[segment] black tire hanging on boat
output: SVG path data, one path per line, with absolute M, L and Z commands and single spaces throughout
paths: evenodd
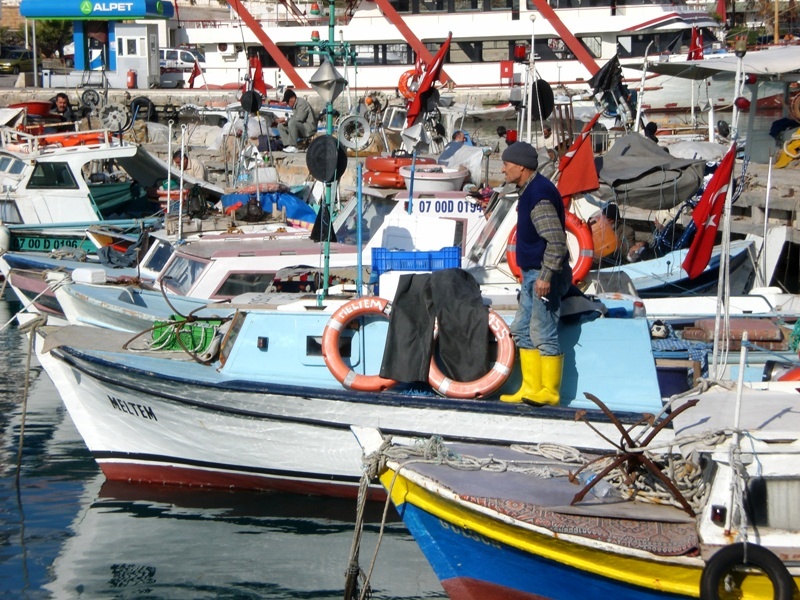
M 700 585 L 700 594 L 701 600 L 719 600 L 719 588 L 726 575 L 734 568 L 739 565 L 751 565 L 763 571 L 771 581 L 774 591 L 774 600 L 792 600 L 795 587 L 793 579 L 783 562 L 772 552 L 760 545 L 748 543 L 736 543 L 723 548 L 713 555 L 704 568 L 702 573 Z
M 157 110 L 154 103 L 147 97 L 142 96 L 133 99 L 131 102 L 130 107 L 131 114 L 135 114 L 137 120 L 142 119 L 149 122 L 158 122 Z

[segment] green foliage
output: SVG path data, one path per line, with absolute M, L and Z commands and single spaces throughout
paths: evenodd
M 73 34 L 72 29 L 72 22 L 65 20 L 47 20 L 36 22 L 37 46 L 41 54 L 47 57 L 54 56 L 56 49 L 63 57 L 63 50 L 64 46 L 72 41 Z

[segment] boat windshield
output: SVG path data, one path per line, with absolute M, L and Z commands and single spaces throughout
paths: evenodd
M 362 241 L 365 245 L 380 228 L 384 220 L 396 206 L 396 200 L 375 196 L 364 196 L 362 198 L 363 203 L 362 214 Z M 357 237 L 357 198 L 354 198 L 347 203 L 338 216 L 334 225 L 337 241 L 341 243 L 355 244 Z
M 142 269 L 147 269 L 155 273 L 160 273 L 173 253 L 175 247 L 163 240 L 156 239 L 151 244 L 141 264 Z
M 207 265 L 207 261 L 192 258 L 185 255 L 179 255 L 169 264 L 164 273 L 160 278 L 168 289 L 180 295 L 187 295 Z
M 490 206 L 489 215 L 487 222 L 469 253 L 469 259 L 473 262 L 479 262 L 493 238 L 498 228 L 503 222 L 510 211 L 514 209 L 517 198 L 517 194 L 508 194 L 497 198 Z

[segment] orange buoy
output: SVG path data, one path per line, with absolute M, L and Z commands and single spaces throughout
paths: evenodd
M 412 157 L 370 156 L 365 159 L 365 169 L 369 171 L 380 172 L 397 173 L 401 167 L 412 165 Z M 417 157 L 415 165 L 436 164 L 436 159 L 429 157 Z
M 498 314 L 489 310 L 489 328 L 497 342 L 497 358 L 489 371 L 483 376 L 473 381 L 467 382 L 460 382 L 447 378 L 437 365 L 435 356 L 431 358 L 428 381 L 435 391 L 446 397 L 466 399 L 472 399 L 484 397 L 499 389 L 509 376 L 512 370 L 515 358 L 515 345 L 511 336 L 510 328 Z
M 417 82 L 417 74 L 416 70 L 412 69 L 402 73 L 398 82 L 398 90 L 403 97 L 410 100 L 414 98 L 417 92 L 412 88 Z
M 401 189 L 405 187 L 405 180 L 399 173 L 389 172 L 363 171 L 362 180 L 364 184 L 376 187 Z
M 322 352 L 324 361 L 335 378 L 347 388 L 360 391 L 380 392 L 395 385 L 396 381 L 376 375 L 366 375 L 356 373 L 343 361 L 339 347 L 339 341 L 341 333 L 353 319 L 366 316 L 382 316 L 388 318 L 389 301 L 379 297 L 364 297 L 346 303 L 333 313 L 324 330 L 322 340 Z
M 566 231 L 577 238 L 579 246 L 579 254 L 577 260 L 573 266 L 573 283 L 577 283 L 589 273 L 594 255 L 594 247 L 592 233 L 587 223 L 568 211 L 565 216 Z M 521 271 L 516 260 L 516 251 L 517 229 L 514 225 L 508 239 L 506 253 L 506 260 L 512 273 L 517 279 L 521 279 Z

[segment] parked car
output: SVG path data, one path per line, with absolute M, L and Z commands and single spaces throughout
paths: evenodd
M 7 73 L 18 74 L 21 72 L 33 72 L 33 57 L 32 52 L 24 48 L 4 48 L 0 54 L 0 73 Z
M 163 69 L 177 69 L 182 71 L 189 72 L 194 68 L 195 60 L 200 64 L 201 69 L 204 69 L 205 63 L 205 58 L 201 53 L 187 49 L 179 48 L 164 48 L 159 50 L 160 66 Z

